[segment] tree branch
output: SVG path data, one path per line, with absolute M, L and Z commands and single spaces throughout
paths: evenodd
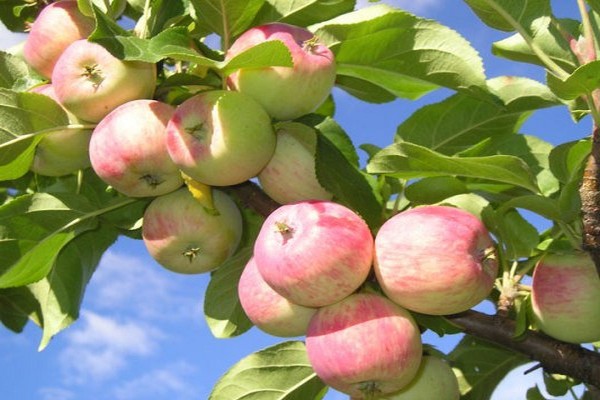
M 551 338 L 541 333 L 530 331 L 522 337 L 517 339 L 514 338 L 515 322 L 507 317 L 489 315 L 470 310 L 466 312 L 445 317 L 466 333 L 523 354 L 531 359 L 539 362 L 546 371 L 566 375 L 590 385 L 600 388 L 600 354 L 586 349 L 581 346 L 562 342 Z M 244 205 L 261 215 L 267 216 L 277 208 L 279 204 L 266 195 L 256 184 L 249 181 L 228 188 Z

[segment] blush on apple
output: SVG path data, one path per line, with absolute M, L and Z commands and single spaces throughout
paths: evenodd
M 293 67 L 282 67 L 250 68 L 237 70 L 227 78 L 228 87 L 252 97 L 262 105 L 272 117 L 281 120 L 290 120 L 312 112 L 325 100 L 332 90 L 335 81 L 336 71 L 335 61 L 333 53 L 314 36 L 312 32 L 304 28 L 282 23 L 271 23 L 251 28 L 238 37 L 226 53 L 226 60 L 230 60 L 240 53 L 266 41 L 275 40 L 281 41 L 289 49 L 293 63 Z
M 334 303 L 351 294 L 363 284 L 369 274 L 373 258 L 373 237 L 367 225 L 361 217 L 349 208 L 333 202 L 323 201 L 304 201 L 281 206 L 268 216 L 262 226 L 254 245 L 254 257 L 263 278 L 276 291 L 294 303 L 310 307 L 318 307 Z
M 251 98 L 240 93 L 222 90 L 213 90 L 198 94 L 188 99 L 178 106 L 167 127 L 167 148 L 172 159 L 179 168 L 196 181 L 213 186 L 224 186 L 238 184 L 256 176 L 268 162 L 275 150 L 276 138 L 269 117 L 262 107 Z
M 571 253 L 548 253 L 539 260 L 533 273 L 531 297 L 531 303 L 535 321 L 538 328 L 548 335 L 556 339 L 572 343 L 584 343 L 600 341 L 600 280 L 593 261 L 586 252 L 573 252 Z
M 79 118 L 91 122 L 98 122 L 119 105 L 137 99 L 150 99 L 154 93 L 156 82 L 156 65 L 151 63 L 132 61 L 124 61 L 115 57 L 99 44 L 90 42 L 86 40 L 78 40 L 69 45 L 60 56 L 52 73 L 52 81 L 58 101 L 67 109 Z
M 486 298 L 492 290 L 498 269 L 494 244 L 486 228 L 478 218 L 468 212 L 454 207 L 432 205 L 414 208 L 395 215 L 385 222 L 380 229 L 375 239 L 375 271 L 378 282 L 388 297 L 398 304 L 410 310 L 426 314 L 439 315 L 451 314 L 464 311 L 476 305 Z
M 135 197 L 158 196 L 175 190 L 183 184 L 183 179 L 179 170 L 169 157 L 166 147 L 166 126 L 174 111 L 174 106 L 154 100 L 134 100 L 119 106 L 106 116 L 94 129 L 90 143 L 89 151 L 92 167 L 99 177 L 120 192 L 128 196 Z
M 212 194 L 214 209 L 208 209 L 191 195 L 189 190 L 185 187 L 176 191 L 155 198 L 147 208 L 144 214 L 142 228 L 142 237 L 149 254 L 162 266 L 172 271 L 184 274 L 197 274 L 211 271 L 217 268 L 231 256 L 237 248 L 242 234 L 242 220 L 240 212 L 235 203 L 226 193 L 213 189 Z
M 239 281 L 238 292 L 240 303 L 246 314 L 253 324 L 263 331 L 272 335 L 282 337 L 291 337 L 300 336 L 305 334 L 310 320 L 317 310 L 315 309 L 294 304 L 273 290 L 264 280 L 260 274 L 253 257 L 251 258 L 245 267 Z
M 306 347 L 309 360 L 317 375 L 328 385 L 357 399 L 373 399 L 399 390 L 408 385 L 416 375 L 422 358 L 422 345 L 419 329 L 409 312 L 382 296 L 372 293 L 355 293 L 336 303 L 319 309 L 310 322 L 306 336 Z

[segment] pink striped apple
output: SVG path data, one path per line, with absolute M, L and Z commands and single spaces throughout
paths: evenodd
M 333 195 L 324 189 L 317 180 L 315 169 L 315 157 L 317 133 L 312 127 L 296 122 L 282 122 L 277 127 L 277 142 L 274 154 L 268 163 L 257 177 L 264 192 L 280 204 L 287 204 L 305 200 L 331 200 Z
M 52 74 L 52 82 L 59 102 L 67 109 L 79 118 L 91 122 L 98 122 L 116 107 L 126 102 L 138 99 L 150 99 L 154 93 L 156 82 L 156 65 L 150 63 L 134 61 L 124 61 L 115 57 L 99 44 L 90 42 L 86 40 L 79 40 L 74 42 L 66 48 L 57 61 Z
M 108 114 L 94 129 L 90 143 L 89 151 L 92 167 L 99 177 L 120 192 L 128 196 L 135 197 L 157 196 L 171 192 L 183 185 L 183 179 L 179 170 L 169 157 L 166 146 L 166 126 L 175 109 L 171 105 L 154 100 L 135 100 L 121 105 Z
M 584 343 L 600 341 L 600 280 L 593 261 L 587 253 L 580 252 L 570 253 L 548 253 L 539 260 L 535 268 L 533 275 L 531 297 L 531 303 L 535 321 L 538 328 L 548 335 L 562 341 L 573 343 Z
M 265 282 L 260 273 L 253 258 L 251 258 L 245 267 L 239 281 L 238 288 L 238 294 L 241 305 L 249 319 L 261 330 L 272 335 L 282 337 L 292 337 L 305 335 L 310 320 L 317 310 L 292 303 L 275 291 Z
M 94 19 L 84 15 L 79 11 L 77 1 L 63 0 L 48 5 L 39 14 L 32 25 L 24 46 L 23 53 L 25 61 L 47 79 L 51 77 L 55 65 L 59 57 L 70 44 L 78 40 L 88 38 L 95 26 Z
M 312 112 L 327 98 L 333 87 L 336 75 L 336 69 L 334 56 L 330 49 L 320 42 L 310 31 L 305 28 L 282 23 L 271 23 L 252 28 L 242 33 L 227 51 L 225 59 L 230 60 L 239 54 L 250 48 L 266 41 L 279 40 L 289 49 L 294 67 L 272 67 L 239 69 L 228 77 L 227 82 L 229 88 L 251 96 L 261 104 L 272 117 L 281 120 L 290 120 Z
M 330 201 L 304 201 L 281 206 L 268 216 L 262 226 L 254 245 L 254 257 L 261 275 L 272 288 L 292 302 L 309 307 L 318 307 L 327 305 L 341 300 L 355 291 L 364 283 L 370 271 L 373 258 L 373 238 L 368 226 L 360 216 L 345 206 Z
M 172 159 L 179 168 L 196 181 L 213 186 L 224 186 L 238 184 L 256 176 L 269 161 L 275 149 L 276 139 L 269 117 L 262 107 L 251 98 L 240 93 L 222 90 L 214 90 L 198 94 L 188 99 L 178 106 L 175 113 L 169 122 L 167 130 L 167 148 Z
M 143 240 L 150 255 L 161 265 L 171 271 L 184 274 L 196 274 L 208 272 L 217 268 L 231 256 L 237 248 L 242 234 L 242 220 L 240 212 L 235 203 L 226 193 L 212 189 L 212 196 L 214 209 L 209 209 L 192 196 L 188 188 L 182 188 L 176 191 L 155 198 L 147 208 L 143 216 L 142 233 Z
M 464 311 L 478 304 L 489 295 L 493 287 L 498 268 L 493 241 L 483 223 L 475 216 L 461 209 L 445 206 L 430 205 L 415 208 L 399 213 L 385 222 L 380 229 L 375 239 L 375 273 L 380 286 L 390 299 L 409 310 L 426 314 L 439 315 L 451 314 Z
M 417 374 L 422 357 L 422 345 L 419 329 L 409 312 L 382 296 L 372 293 L 355 293 L 336 303 L 319 309 L 310 322 L 306 336 L 306 348 L 309 360 L 317 375 L 328 385 L 357 399 L 373 399 L 399 390 L 408 385 Z

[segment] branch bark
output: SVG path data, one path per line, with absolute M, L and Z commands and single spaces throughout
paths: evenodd
M 595 125 L 592 136 L 592 149 L 587 161 L 583 174 L 582 181 L 579 191 L 582 207 L 583 241 L 582 246 L 590 255 L 596 266 L 597 270 L 600 276 L 600 139 L 598 129 Z
M 541 333 L 531 331 L 519 339 L 514 339 L 515 322 L 509 318 L 498 315 L 493 316 L 471 310 L 460 314 L 446 316 L 449 320 L 462 329 L 465 333 L 507 348 L 520 353 L 539 363 L 548 372 L 563 374 L 600 389 L 600 354 L 589 350 L 581 346 L 562 342 L 551 338 Z M 256 184 L 248 181 L 228 188 L 243 204 L 263 216 L 267 216 L 280 205 L 266 195 Z

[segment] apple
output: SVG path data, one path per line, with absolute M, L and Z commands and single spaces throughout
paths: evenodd
M 399 390 L 409 384 L 417 374 L 422 357 L 422 344 L 419 329 L 409 312 L 381 295 L 373 293 L 360 292 L 351 295 L 337 303 L 320 308 L 311 320 L 306 333 L 306 347 L 308 358 L 315 372 L 323 382 L 337 390 L 358 399 L 373 399 Z
M 120 192 L 131 197 L 157 196 L 171 192 L 182 186 L 183 179 L 179 170 L 169 157 L 166 147 L 166 126 L 175 110 L 171 105 L 154 100 L 141 99 L 128 102 L 119 106 L 107 115 L 94 129 L 90 142 L 89 151 L 92 168 L 100 178 Z
M 90 42 L 86 40 L 78 40 L 69 45 L 58 59 L 52 74 L 52 80 L 58 100 L 67 109 L 81 119 L 92 122 L 98 122 L 111 111 L 118 106 L 131 100 L 151 98 L 154 92 L 156 83 L 156 65 L 151 63 L 132 61 L 124 61 L 115 57 L 99 44 Z
M 63 0 L 47 5 L 39 14 L 32 25 L 24 46 L 23 52 L 24 58 L 29 65 L 46 78 L 50 78 L 58 58 L 71 43 L 88 37 L 95 27 L 94 19 L 83 15 L 78 8 L 77 1 Z
M 282 23 L 271 23 L 251 28 L 238 37 L 226 52 L 225 61 L 229 60 L 252 47 L 267 41 L 278 40 L 282 42 L 290 52 L 294 67 L 284 67 L 276 66 L 261 68 L 243 68 L 236 71 L 227 77 L 227 84 L 229 88 L 251 96 L 261 104 L 273 118 L 281 120 L 290 120 L 312 112 L 320 106 L 330 93 L 334 85 L 336 74 L 335 58 L 330 49 L 318 41 L 314 34 L 305 28 Z
M 459 400 L 460 396 L 459 384 L 455 374 L 449 364 L 440 358 L 435 356 L 427 355 L 422 357 L 422 360 L 416 376 L 408 385 L 399 391 L 389 395 L 379 398 L 381 400 Z
M 212 188 L 212 196 L 214 209 L 209 209 L 195 199 L 187 188 L 183 187 L 176 191 L 158 197 L 153 200 L 144 212 L 142 227 L 142 237 L 149 254 L 161 265 L 167 269 L 181 274 L 197 274 L 211 271 L 217 268 L 232 255 L 237 248 L 242 235 L 242 217 L 234 201 L 226 193 Z
M 540 330 L 552 337 L 559 340 L 572 343 L 584 343 L 600 341 L 600 280 L 593 261 L 586 252 L 573 252 L 571 253 L 548 253 L 539 260 L 534 270 L 532 281 L 531 302 L 535 323 Z
M 375 239 L 375 268 L 376 277 L 381 287 L 388 297 L 398 304 L 412 311 L 434 315 L 444 315 L 462 312 L 476 305 L 486 298 L 492 290 L 498 269 L 494 244 L 484 224 L 475 216 L 463 210 L 449 206 L 429 205 L 415 208 L 397 214 L 386 221 L 379 230 Z
M 254 246 L 254 257 L 261 275 L 273 289 L 294 303 L 309 307 L 321 307 L 341 300 L 357 290 L 365 281 L 370 271 L 373 258 L 373 238 L 368 226 L 360 216 L 345 206 L 329 201 L 305 201 L 281 206 L 268 216 L 261 227 Z
M 66 127 L 65 129 L 45 134 L 36 147 L 33 162 L 29 169 L 37 174 L 47 176 L 61 176 L 73 173 L 79 170 L 90 167 L 90 162 L 88 152 L 92 129 L 73 129 Z M 45 84 L 31 88 L 30 92 L 41 94 L 51 98 L 57 102 L 52 84 Z M 76 117 L 65 110 L 69 118 L 70 124 L 85 124 L 85 122 L 78 120 Z
M 178 106 L 167 127 L 167 149 L 172 159 L 179 168 L 192 178 L 202 183 L 213 186 L 224 186 L 238 184 L 256 176 L 269 161 L 275 149 L 276 139 L 270 118 L 261 106 L 251 98 L 240 93 L 222 90 L 213 90 L 198 94 L 188 99 Z
M 253 324 L 266 333 L 280 337 L 290 337 L 301 336 L 305 334 L 310 320 L 317 310 L 292 303 L 272 289 L 263 279 L 253 258 L 251 258 L 245 267 L 238 283 L 238 295 L 240 303 L 246 314 Z
M 280 204 L 287 204 L 305 200 L 331 200 L 333 195 L 324 189 L 317 180 L 315 169 L 315 157 L 317 133 L 313 128 L 298 122 L 281 122 L 276 129 L 277 137 L 277 142 L 274 154 L 269 162 L 258 175 L 259 182 L 265 193 Z

